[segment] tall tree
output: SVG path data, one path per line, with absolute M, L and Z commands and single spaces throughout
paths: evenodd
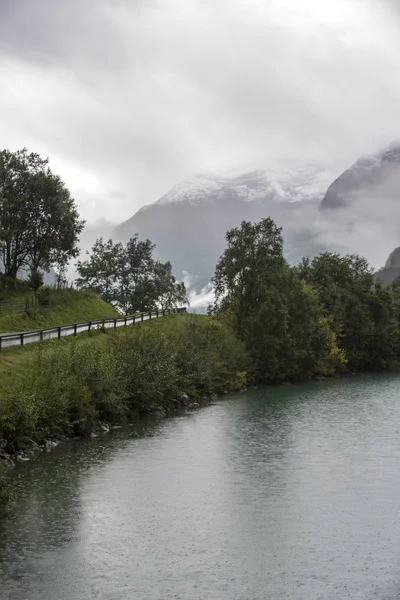
M 270 218 L 265 218 L 255 224 L 243 221 L 240 227 L 229 230 L 226 235 L 227 247 L 217 265 L 213 281 L 215 292 L 215 311 L 220 312 L 228 310 L 235 313 L 239 335 L 244 336 L 246 328 L 246 323 L 264 295 L 264 291 L 274 282 L 277 273 L 281 271 L 285 262 L 283 256 L 283 239 L 281 231 Z
M 93 288 L 100 294 L 105 301 L 110 303 L 117 301 L 117 283 L 123 258 L 124 249 L 121 243 L 114 244 L 111 239 L 106 242 L 101 238 L 95 242 L 90 253 L 87 251 L 86 255 L 90 255 L 88 261 L 77 261 L 77 269 L 79 276 L 76 283 L 79 288 Z
M 157 308 L 166 309 L 176 308 L 189 303 L 186 288 L 183 282 L 177 282 L 172 273 L 172 266 L 170 262 L 164 263 L 157 261 L 154 264 L 152 285 L 153 287 L 153 294 Z
M 237 333 L 245 342 L 258 378 L 263 381 L 274 381 L 307 378 L 319 369 L 328 373 L 343 364 L 345 357 L 337 347 L 336 338 L 331 329 L 329 320 L 325 319 L 316 290 L 302 279 L 297 271 L 291 268 L 283 258 L 282 249 L 283 243 L 281 231 L 271 219 L 264 219 L 255 224 L 243 222 L 241 226 L 228 232 L 226 237 L 228 245 L 217 266 L 214 278 L 215 292 L 214 312 L 234 314 Z
M 38 155 L 25 149 L 15 152 L 4 150 L 0 153 L 0 252 L 6 276 L 15 279 L 19 270 L 24 267 L 33 274 L 40 269 L 47 270 L 61 257 L 64 263 L 78 254 L 77 243 L 84 224 L 79 218 L 75 203 L 61 179 L 50 171 L 47 159 L 43 159 Z
M 188 303 L 186 291 L 184 284 L 176 281 L 172 273 L 172 267 L 170 263 L 161 263 L 153 258 L 154 245 L 148 239 L 141 241 L 136 234 L 124 247 L 121 243 L 115 244 L 110 240 L 105 244 L 102 239 L 96 241 L 87 261 L 77 263 L 78 276 L 77 285 L 82 288 L 92 287 L 96 289 L 106 301 L 111 302 L 116 305 L 126 314 L 158 308 L 172 308 L 184 305 Z
M 148 238 L 143 241 L 139 239 L 137 234 L 129 240 L 121 255 L 121 260 L 118 274 L 117 301 L 126 314 L 132 314 L 136 312 L 143 311 L 151 304 L 153 292 L 151 283 L 154 266 L 153 252 L 155 247 Z

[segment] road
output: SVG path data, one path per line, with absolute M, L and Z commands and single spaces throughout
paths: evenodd
M 144 315 L 138 315 L 131 317 L 125 318 L 98 320 L 82 323 L 76 325 L 72 324 L 54 328 L 50 328 L 40 331 L 39 330 L 7 333 L 0 333 L 0 348 L 6 348 L 12 346 L 20 345 L 68 336 L 85 332 L 91 330 L 97 330 L 103 327 L 108 328 L 123 327 L 123 326 L 141 322 L 150 318 L 150 312 Z M 151 318 L 156 318 L 164 315 L 161 313 L 152 312 Z

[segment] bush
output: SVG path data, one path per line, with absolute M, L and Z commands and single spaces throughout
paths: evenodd
M 10 499 L 10 495 L 8 483 L 6 475 L 7 466 L 0 464 L 0 512 L 6 505 Z
M 0 430 L 6 438 L 34 434 L 38 436 L 58 426 L 96 418 L 113 419 L 130 411 L 151 412 L 155 405 L 166 405 L 181 393 L 186 393 L 194 397 L 230 389 L 243 382 L 249 376 L 242 371 L 249 365 L 242 343 L 235 338 L 231 326 L 215 318 L 184 316 L 178 316 L 123 329 L 82 343 L 78 338 L 48 346 L 39 345 L 34 361 L 23 371 L 13 373 L 11 384 L 0 400 Z
M 52 293 L 52 289 L 48 286 L 41 286 L 37 291 L 37 297 L 39 305 L 40 306 L 44 307 L 49 305 Z
M 33 289 L 36 295 L 38 289 L 42 287 L 44 282 L 44 277 L 42 273 L 38 271 L 32 271 L 29 276 L 28 283 L 29 287 Z

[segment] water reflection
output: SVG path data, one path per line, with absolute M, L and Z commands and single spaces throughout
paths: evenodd
M 149 423 L 88 442 L 71 443 L 18 470 L 19 497 L 14 510 L 0 525 L 0 562 L 1 600 L 34 600 L 119 598 L 202 600 L 209 598 L 232 600 L 238 599 L 396 598 L 400 549 L 400 406 L 399 401 L 400 379 L 394 375 L 266 389 L 232 399 L 185 416 L 156 424 Z

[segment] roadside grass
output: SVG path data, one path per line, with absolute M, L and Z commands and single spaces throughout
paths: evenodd
M 233 328 L 218 318 L 185 314 L 175 314 L 118 329 L 100 330 L 24 346 L 5 349 L 0 354 L 0 437 L 10 438 L 51 430 L 64 424 L 86 421 L 97 417 L 111 419 L 130 412 L 147 413 L 162 407 L 169 407 L 180 394 L 185 393 L 194 398 L 230 389 L 243 384 L 243 373 L 249 363 L 243 345 L 235 336 Z
M 13 312 L 8 309 L 6 314 L 0 313 L 0 333 L 8 333 L 47 328 L 93 320 L 120 316 L 114 307 L 104 301 L 93 293 L 79 291 L 71 289 L 52 291 L 51 302 L 48 306 L 43 307 L 35 306 L 29 308 L 29 313 Z M 32 304 L 33 292 L 27 295 L 28 290 L 22 289 L 7 295 L 7 302 L 24 302 L 29 297 Z

